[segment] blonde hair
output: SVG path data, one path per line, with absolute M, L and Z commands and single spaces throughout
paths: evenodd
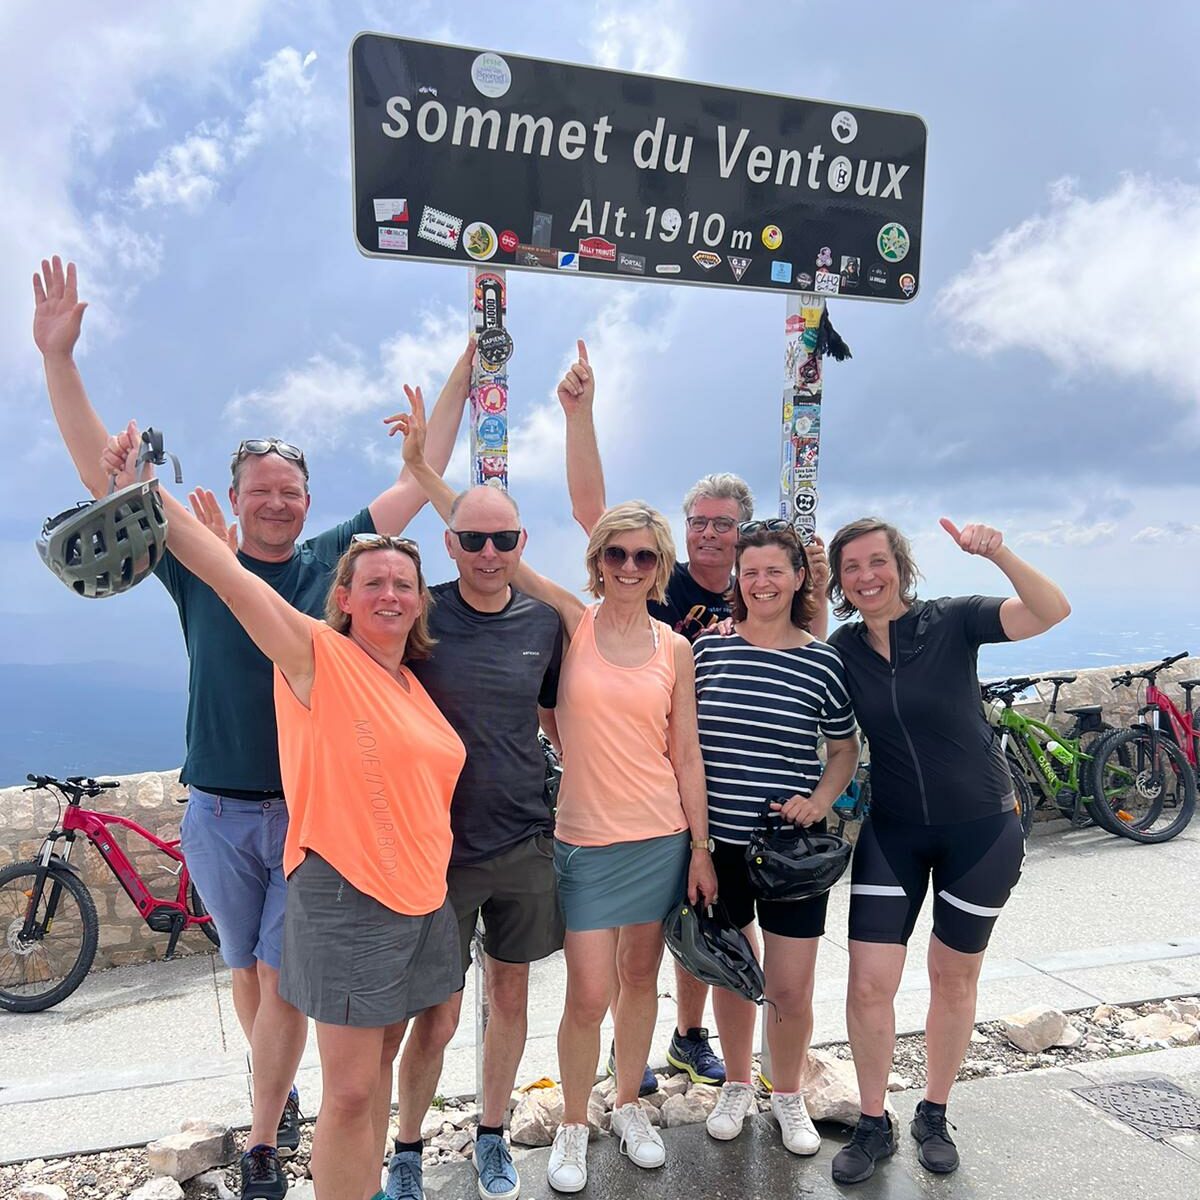
M 338 605 L 337 592 L 340 587 L 349 590 L 355 571 L 356 560 L 364 554 L 390 549 L 402 553 L 412 560 L 416 568 L 421 610 L 408 635 L 403 660 L 409 661 L 429 658 L 436 641 L 430 634 L 428 619 L 429 610 L 434 602 L 423 577 L 418 545 L 410 540 L 380 536 L 378 542 L 353 541 L 338 561 L 335 573 L 328 592 L 325 609 L 325 622 L 343 636 L 349 636 L 351 617 Z
M 676 552 L 669 525 L 664 516 L 642 501 L 629 501 L 611 507 L 602 514 L 591 532 L 585 560 L 588 577 L 586 588 L 594 598 L 603 598 L 603 582 L 600 565 L 604 550 L 614 537 L 623 533 L 648 529 L 652 534 L 658 554 L 658 561 L 649 599 L 657 603 L 664 603 L 666 596 L 666 587 L 676 564 Z

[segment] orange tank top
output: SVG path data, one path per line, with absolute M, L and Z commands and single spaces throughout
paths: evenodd
M 465 756 L 464 745 L 412 673 L 404 669 L 409 691 L 351 639 L 313 620 L 314 681 L 309 709 L 298 701 L 277 667 L 273 676 L 281 771 L 290 818 L 284 853 L 284 874 L 290 875 L 311 848 L 354 886 L 399 914 L 423 915 L 440 908 L 446 897 L 446 873 L 451 849 L 450 802 Z
M 564 772 L 558 799 L 555 836 L 569 844 L 591 846 L 646 840 L 687 829 L 675 772 L 668 756 L 668 724 L 676 672 L 670 627 L 651 618 L 657 637 L 654 651 L 648 662 L 633 668 L 618 667 L 601 656 L 594 634 L 598 605 L 587 609 L 567 649 L 560 677 L 556 717 L 564 754 Z

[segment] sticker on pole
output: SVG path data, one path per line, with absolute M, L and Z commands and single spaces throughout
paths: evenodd
M 489 371 L 493 372 L 509 360 L 513 352 L 513 341 L 511 335 L 501 327 L 483 329 L 477 340 L 477 348 L 482 365 Z

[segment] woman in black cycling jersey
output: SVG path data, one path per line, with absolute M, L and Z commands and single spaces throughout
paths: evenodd
M 1058 586 L 1012 552 L 997 529 L 972 523 L 961 530 L 944 517 L 940 524 L 964 551 L 994 561 L 1017 593 L 1007 598 L 975 596 L 920 600 L 914 595 L 918 573 L 906 537 L 882 519 L 864 518 L 840 529 L 829 544 L 830 594 L 837 617 L 859 616 L 828 638 L 844 662 L 851 700 L 871 753 L 872 799 L 855 851 L 851 883 L 847 1023 L 860 1090 L 862 1115 L 851 1141 L 833 1159 L 833 1179 L 840 1183 L 859 1183 L 896 1149 L 896 1133 L 883 1108 L 895 1037 L 894 1000 L 912 930 L 932 878 L 933 932 L 928 952 L 931 997 L 927 1020 L 927 1084 L 911 1125 L 923 1167 L 938 1174 L 952 1172 L 959 1157 L 946 1125 L 946 1102 L 974 1025 L 977 980 L 992 927 L 1020 874 L 1024 845 L 1009 769 L 982 712 L 976 663 L 979 645 L 1034 637 L 1066 618 L 1071 608 Z

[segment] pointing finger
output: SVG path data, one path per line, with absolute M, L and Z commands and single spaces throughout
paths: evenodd
M 589 362 L 587 349 L 585 343 L 582 339 L 577 339 L 577 348 L 579 360 L 586 364 Z

